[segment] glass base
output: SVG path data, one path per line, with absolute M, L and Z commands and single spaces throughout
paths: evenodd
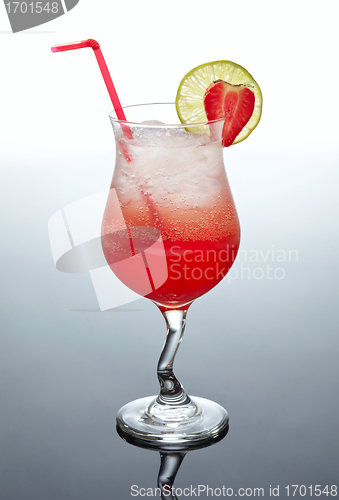
M 156 445 L 160 443 L 167 444 L 191 444 L 194 446 L 198 444 L 216 439 L 228 428 L 229 417 L 225 409 L 218 404 L 209 400 L 198 397 L 192 397 L 189 404 L 168 406 L 159 403 L 156 396 L 152 396 L 132 401 L 119 410 L 117 417 L 117 425 L 125 434 Z

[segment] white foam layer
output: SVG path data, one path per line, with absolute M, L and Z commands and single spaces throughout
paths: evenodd
M 226 179 L 223 161 L 222 144 L 213 142 L 207 135 L 193 134 L 188 132 L 183 128 L 167 128 L 159 127 L 160 122 L 146 123 L 155 127 L 139 127 L 133 128 L 133 141 L 121 137 L 117 143 L 118 153 L 113 185 L 116 189 L 120 200 L 124 205 L 134 201 L 141 201 L 145 198 L 145 194 L 151 198 L 153 202 L 159 204 L 168 203 L 175 204 L 178 209 L 203 208 L 209 205 L 212 197 L 217 197 L 221 189 L 225 188 Z M 128 152 L 128 156 L 132 161 L 127 161 L 124 150 Z

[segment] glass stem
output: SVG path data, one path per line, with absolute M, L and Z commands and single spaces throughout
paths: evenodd
M 161 461 L 157 484 L 160 489 L 161 493 L 161 498 L 164 500 L 177 500 L 177 496 L 174 494 L 173 487 L 174 481 L 180 466 L 187 452 L 160 452 Z
M 189 404 L 191 401 L 181 384 L 175 376 L 173 370 L 174 359 L 182 338 L 184 332 L 186 319 L 186 310 L 168 310 L 162 312 L 167 325 L 167 333 L 166 340 L 158 363 L 157 372 L 160 385 L 160 393 L 157 399 L 157 403 L 167 405 L 171 405 L 176 406 Z

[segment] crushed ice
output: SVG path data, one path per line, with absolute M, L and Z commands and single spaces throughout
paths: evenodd
M 188 132 L 184 127 L 170 126 L 166 126 L 166 124 L 157 120 L 148 120 L 143 122 L 138 126 L 133 127 L 133 137 L 140 145 L 155 146 L 160 146 L 168 148 L 175 147 L 188 147 L 194 145 L 196 146 L 203 145 L 210 142 L 210 138 L 206 135 Z

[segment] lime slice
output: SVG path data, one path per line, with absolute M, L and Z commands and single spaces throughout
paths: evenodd
M 177 92 L 176 101 L 176 108 L 179 118 L 182 123 L 203 123 L 208 121 L 206 115 L 204 107 L 204 95 L 206 90 L 210 84 L 217 80 L 222 80 L 233 85 L 244 85 L 250 88 L 255 94 L 255 104 L 253 113 L 249 121 L 237 136 L 233 143 L 235 144 L 240 142 L 247 138 L 257 125 L 260 119 L 262 110 L 262 94 L 259 86 L 250 74 L 241 66 L 228 60 L 222 60 L 203 64 L 195 68 L 185 75 L 180 84 Z M 202 132 L 203 126 L 200 131 L 195 128 L 195 132 Z

